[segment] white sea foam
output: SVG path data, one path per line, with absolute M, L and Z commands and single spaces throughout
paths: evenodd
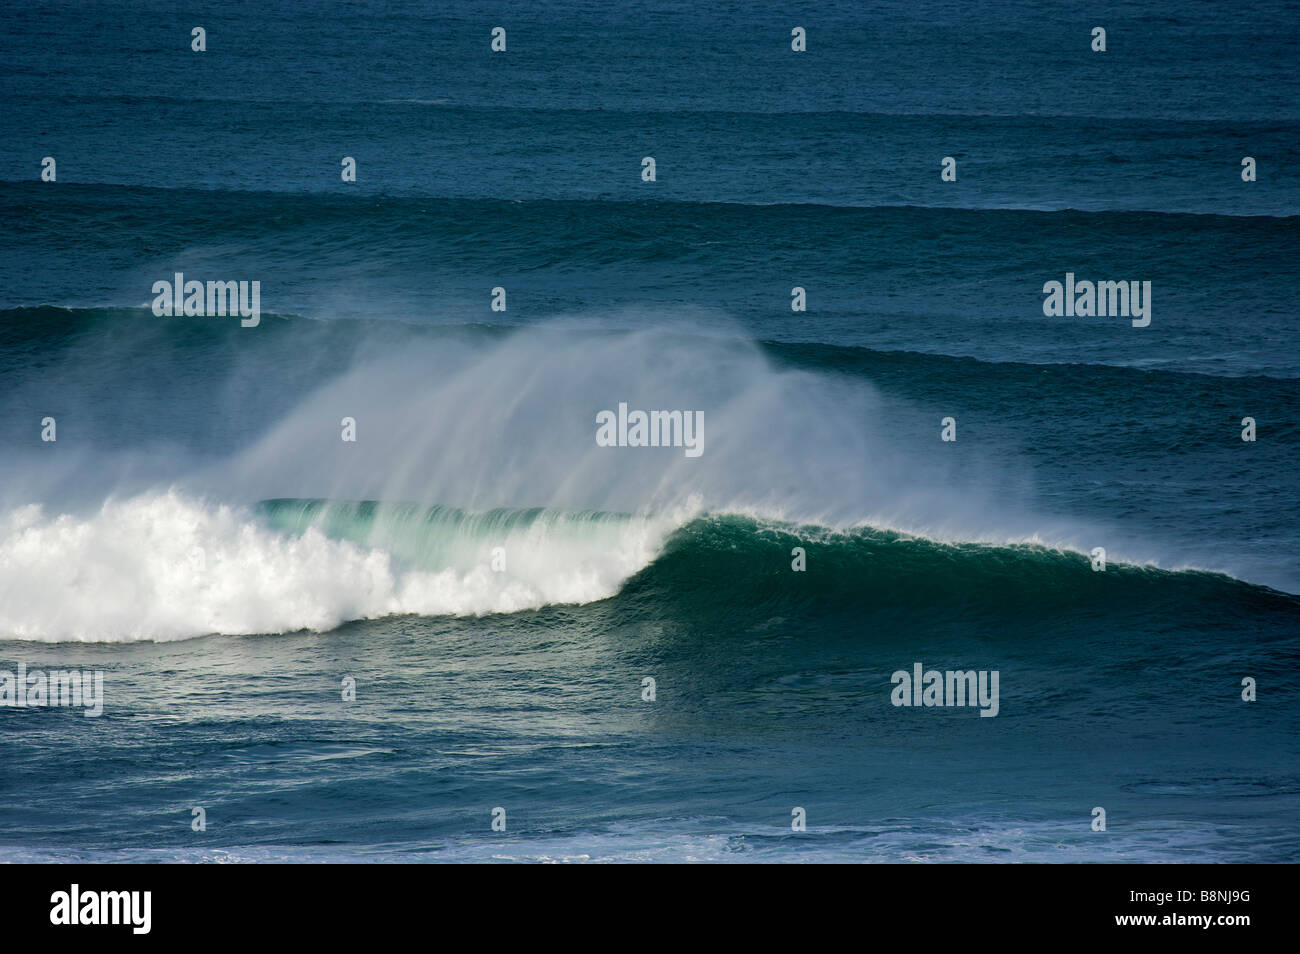
M 453 567 L 432 570 L 404 568 L 384 550 L 331 539 L 312 527 L 299 535 L 272 531 L 245 510 L 201 501 L 170 491 L 108 502 L 89 516 L 45 515 L 38 506 L 21 507 L 0 518 L 0 637 L 44 641 L 174 640 L 217 632 L 231 635 L 330 629 L 345 621 L 393 614 L 468 615 L 516 611 L 552 603 L 584 603 L 613 595 L 622 581 L 652 560 L 669 523 L 633 519 L 584 535 L 536 526 L 499 539 L 506 559 L 504 572 L 492 569 L 492 541 L 484 540 L 457 555 Z

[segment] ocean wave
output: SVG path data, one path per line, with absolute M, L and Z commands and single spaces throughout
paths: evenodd
M 91 516 L 46 515 L 35 505 L 8 512 L 0 534 L 0 638 L 52 642 L 168 641 L 211 634 L 246 635 L 332 629 L 347 621 L 395 615 L 460 616 L 511 613 L 557 604 L 587 604 L 617 596 L 627 613 L 691 606 L 700 618 L 741 610 L 760 617 L 814 603 L 824 612 L 923 607 L 958 614 L 987 609 L 1008 617 L 1022 609 L 1142 603 L 1147 612 L 1206 601 L 1293 614 L 1300 612 L 1300 599 L 1217 574 L 1118 564 L 1096 573 L 1086 553 L 1033 541 L 994 543 L 937 540 L 868 526 L 839 530 L 734 514 L 635 515 L 528 508 L 478 512 L 371 501 L 269 500 L 247 509 L 190 499 L 174 490 L 107 502 Z
M 690 330 L 405 325 L 389 321 L 264 320 L 255 330 L 230 322 L 156 319 L 144 309 L 43 309 L 14 312 L 0 326 L 0 371 L 11 396 L 0 434 L 13 450 L 0 463 L 0 513 L 11 513 L 0 572 L 0 634 L 36 639 L 150 639 L 330 628 L 345 620 L 404 613 L 429 615 L 493 613 L 656 592 L 667 601 L 686 593 L 706 616 L 713 602 L 743 605 L 800 598 L 792 584 L 853 610 L 865 592 L 885 601 L 907 594 L 922 606 L 936 580 L 947 579 L 954 600 L 979 599 L 987 585 L 1024 604 L 1036 585 L 1100 597 L 1143 590 L 1120 573 L 1093 574 L 1081 554 L 1104 545 L 1113 563 L 1200 566 L 1294 591 L 1284 525 L 1264 547 L 1120 519 L 1126 500 L 1088 508 L 1097 483 L 1073 477 L 1085 446 L 1099 459 L 1167 466 L 1168 455 L 1220 454 L 1206 480 L 1239 464 L 1215 443 L 1237 438 L 1230 415 L 1222 429 L 1167 430 L 1160 443 L 1135 443 L 1123 429 L 1098 431 L 1081 411 L 1109 393 L 1125 393 L 1148 414 L 1176 418 L 1189 403 L 1256 409 L 1290 406 L 1286 382 L 1232 382 L 1201 376 L 1057 366 L 1046 394 L 1043 369 L 835 346 L 773 345 Z M 703 413 L 703 454 L 693 457 L 682 447 L 610 448 L 596 440 L 600 412 L 622 405 Z M 1017 442 L 1036 434 L 1045 468 L 1071 477 L 1045 506 Z M 820 573 L 790 574 L 790 550 L 812 533 L 849 533 L 817 557 Z M 1005 551 L 925 550 L 924 539 L 944 544 L 1041 545 L 1049 552 L 1019 555 L 1002 577 L 989 569 L 1009 562 Z M 1286 429 L 1252 455 L 1256 475 L 1285 474 Z M 704 549 L 721 539 L 720 556 L 695 566 L 670 543 L 693 536 Z M 940 415 L 953 410 L 977 441 L 941 442 Z M 193 546 L 205 550 L 207 575 L 177 581 Z M 1255 526 L 1272 527 L 1275 496 L 1260 496 Z M 53 398 L 59 441 L 38 439 Z M 505 573 L 484 561 L 498 545 L 508 551 Z M 976 398 L 1001 420 L 961 410 Z M 249 510 L 250 503 L 289 496 L 302 500 Z M 757 553 L 752 542 L 775 537 L 782 547 Z M 907 544 L 862 530 L 922 538 Z M 698 521 L 753 519 L 752 527 Z

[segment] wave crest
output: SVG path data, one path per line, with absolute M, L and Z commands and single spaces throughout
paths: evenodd
M 46 516 L 37 505 L 10 511 L 0 529 L 0 637 L 42 641 L 165 641 L 216 633 L 237 635 L 332 629 L 345 621 L 398 614 L 467 615 L 517 611 L 554 603 L 583 603 L 613 595 L 622 581 L 652 559 L 662 532 L 656 521 L 628 519 L 576 524 L 556 519 L 536 519 L 480 525 L 480 536 L 432 537 L 423 561 L 412 560 L 397 537 L 387 541 L 396 553 L 362 540 L 332 536 L 306 516 L 306 506 L 297 509 L 300 526 L 289 532 L 287 511 L 280 510 L 280 528 L 245 510 L 202 502 L 171 491 L 109 501 L 91 516 Z M 504 548 L 504 570 L 493 569 L 492 548 Z

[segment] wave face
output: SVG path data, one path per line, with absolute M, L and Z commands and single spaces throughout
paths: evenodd
M 347 621 L 395 615 L 471 616 L 615 599 L 619 615 L 650 620 L 669 610 L 703 624 L 756 625 L 775 616 L 806 613 L 836 631 L 846 618 L 873 619 L 922 610 L 928 627 L 1082 610 L 1104 602 L 1112 613 L 1201 621 L 1218 614 L 1254 613 L 1300 628 L 1300 599 L 1214 573 L 1114 564 L 1097 573 L 1086 554 L 1029 543 L 1010 545 L 943 542 L 868 527 L 842 531 L 723 513 L 660 520 L 606 512 L 565 512 L 540 508 L 478 512 L 405 504 L 294 499 L 267 500 L 244 512 L 170 494 L 108 502 L 91 518 L 46 517 L 34 506 L 11 512 L 0 543 L 0 631 L 19 639 L 47 642 L 169 640 L 219 633 L 236 635 L 331 629 Z
M 36 506 L 10 512 L 0 547 L 0 576 L 4 581 L 0 632 L 35 642 L 169 640 L 214 633 L 249 634 L 331 629 L 348 621 L 394 615 L 473 616 L 616 598 L 620 614 L 651 620 L 665 611 L 726 626 L 755 625 L 775 615 L 807 612 L 826 623 L 847 616 L 867 619 L 923 610 L 925 628 L 1083 609 L 1104 601 L 1112 613 L 1187 620 L 1190 626 L 1219 613 L 1257 613 L 1300 627 L 1300 599 L 1218 574 L 1119 564 L 1097 573 L 1085 553 L 1040 545 L 943 542 L 879 529 L 836 530 L 738 515 L 681 516 L 675 521 L 596 511 L 568 512 L 539 508 L 468 512 L 458 508 L 312 499 L 265 499 L 249 512 L 187 499 L 175 492 L 108 502 L 91 518 L 45 517 Z
M 1169 571 L 1152 565 L 1108 564 L 1105 571 L 1094 570 L 1087 554 L 1036 543 L 999 544 L 941 541 L 868 527 L 835 531 L 821 527 L 774 523 L 737 515 L 711 515 L 690 521 L 671 536 L 657 560 L 630 581 L 619 598 L 629 603 L 686 602 L 698 613 L 835 612 L 869 617 L 888 611 L 922 612 L 929 621 L 1013 620 L 1020 613 L 1039 615 L 1083 609 L 1104 600 L 1113 612 L 1180 613 L 1231 612 L 1271 611 L 1300 623 L 1300 598 L 1202 570 Z M 795 547 L 802 548 L 808 570 L 792 570 Z

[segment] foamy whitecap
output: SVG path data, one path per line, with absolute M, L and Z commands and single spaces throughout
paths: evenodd
M 652 560 L 669 525 L 631 519 L 585 542 L 581 535 L 534 527 L 501 539 L 505 567 L 493 569 L 491 540 L 476 541 L 442 569 L 407 568 L 384 549 L 331 538 L 312 526 L 299 533 L 276 532 L 246 510 L 203 502 L 171 491 L 109 501 L 91 516 L 47 515 L 31 505 L 7 513 L 0 545 L 0 637 L 44 641 L 173 640 L 214 633 L 234 635 L 329 629 L 349 620 L 397 614 L 466 615 L 519 611 L 552 603 L 581 603 L 613 596 L 622 581 Z

